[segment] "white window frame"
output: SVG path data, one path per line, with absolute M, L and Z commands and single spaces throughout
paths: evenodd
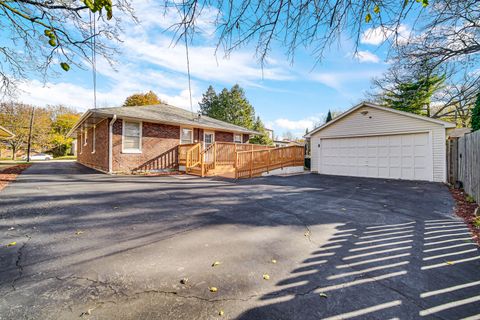
M 142 130 L 143 125 L 142 121 L 127 120 L 123 119 L 122 124 L 122 153 L 133 154 L 143 153 L 142 152 L 142 139 L 143 135 Z M 124 145 L 125 131 L 125 124 L 126 122 L 131 123 L 135 123 L 139 124 L 139 148 L 137 149 L 126 149 Z
M 194 139 L 194 129 L 191 127 L 180 127 L 180 131 L 179 144 L 185 144 L 183 143 L 182 142 L 182 131 L 185 129 L 190 130 L 192 134 L 191 135 L 191 141 L 189 142 L 190 144 L 193 143 Z
M 87 146 L 88 138 L 88 127 L 86 127 L 84 131 L 85 131 L 84 134 L 84 146 Z
M 94 125 L 92 131 L 92 152 L 90 153 L 94 154 L 96 150 L 96 125 Z
M 234 133 L 233 140 L 234 143 L 243 143 L 243 134 L 238 133 Z M 238 136 L 236 135 L 240 136 L 240 140 L 239 141 L 235 140 L 235 136 Z

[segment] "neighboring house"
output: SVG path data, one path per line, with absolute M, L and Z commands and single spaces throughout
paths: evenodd
M 274 131 L 272 129 L 268 129 L 266 128 L 265 130 L 269 139 L 273 141 L 274 139 Z
M 304 146 L 304 143 L 299 142 L 295 141 L 290 141 L 292 140 L 283 139 L 285 140 L 274 140 L 273 142 L 275 146 L 275 147 L 279 147 L 296 146 Z
M 10 139 L 14 137 L 15 135 L 11 132 L 5 128 L 1 126 L 0 127 L 0 139 Z
M 446 182 L 446 138 L 448 134 L 447 130 L 455 129 L 455 124 L 364 102 L 354 107 L 335 118 L 331 121 L 311 131 L 305 136 L 311 140 L 311 171 L 324 174 L 384 178 Z
M 160 105 L 90 109 L 77 122 L 68 135 L 77 139 L 77 161 L 86 166 L 105 172 L 130 172 L 137 169 L 146 163 L 163 155 L 161 167 L 167 169 L 178 166 L 177 152 L 178 146 L 182 144 L 202 143 L 204 148 L 215 142 L 247 143 L 251 135 L 257 132 L 179 108 L 164 104 Z

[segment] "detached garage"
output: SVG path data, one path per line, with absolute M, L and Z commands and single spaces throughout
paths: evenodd
M 310 138 L 311 148 L 311 171 L 323 174 L 394 179 L 419 180 L 446 182 L 446 132 L 448 128 L 455 128 L 455 124 L 379 106 L 374 104 L 364 102 L 352 108 L 331 121 L 315 129 L 306 136 Z

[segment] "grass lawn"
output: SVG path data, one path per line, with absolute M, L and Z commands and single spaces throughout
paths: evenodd
M 76 160 L 77 158 L 78 157 L 71 155 L 67 155 L 69 156 L 62 156 L 54 158 L 54 160 Z
M 28 162 L 20 160 L 15 161 L 11 160 L 0 160 L 0 170 L 6 169 L 6 168 L 14 166 L 18 164 L 24 164 Z

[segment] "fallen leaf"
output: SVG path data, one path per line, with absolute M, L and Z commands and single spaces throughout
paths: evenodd
M 326 294 L 322 292 L 322 293 L 319 294 L 320 297 L 327 298 L 328 297 L 327 294 Z
M 180 280 L 181 285 L 182 284 L 186 284 L 188 282 L 188 278 L 184 278 Z
M 79 230 L 75 232 L 75 235 L 80 235 L 84 233 L 85 232 Z
M 217 261 L 216 261 L 212 264 L 212 268 L 213 267 L 217 266 L 221 264 L 221 262 Z
M 306 230 L 308 231 L 305 231 L 304 235 L 305 237 L 309 237 L 310 235 L 310 231 Z
M 274 264 L 278 263 L 277 262 L 277 260 L 273 259 L 270 261 Z
M 209 287 L 210 292 L 215 293 L 219 290 L 215 287 Z
M 81 317 L 89 315 L 91 315 L 91 314 L 94 309 L 95 308 L 91 308 L 87 310 L 88 311 L 82 312 L 83 313 L 79 316 Z
M 224 311 L 222 310 L 221 310 L 218 312 L 219 316 L 223 316 L 224 315 Z
M 18 243 L 15 242 L 11 242 L 6 246 L 9 247 L 14 246 Z
M 267 274 L 263 274 L 263 279 L 265 280 L 269 280 L 270 278 L 271 277 Z

